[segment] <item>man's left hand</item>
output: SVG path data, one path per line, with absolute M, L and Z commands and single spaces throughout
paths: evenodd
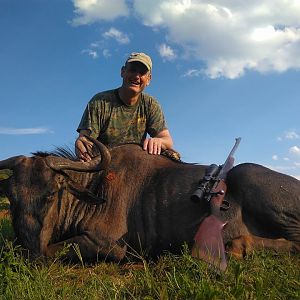
M 149 154 L 160 155 L 162 148 L 162 140 L 161 138 L 157 138 L 153 137 L 155 138 L 149 138 L 145 139 L 144 143 L 143 144 L 143 149 L 148 151 Z

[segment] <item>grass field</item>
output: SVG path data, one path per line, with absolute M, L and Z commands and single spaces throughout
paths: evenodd
M 0 226 L 0 299 L 105 299 L 273 299 L 300 299 L 300 255 L 291 256 L 269 252 L 257 252 L 241 261 L 229 257 L 229 266 L 225 273 L 218 274 L 201 261 L 196 260 L 191 257 L 187 249 L 183 249 L 182 255 L 177 256 L 167 253 L 155 262 L 139 257 L 137 263 L 118 264 L 101 262 L 91 265 L 86 265 L 82 263 L 74 265 L 63 263 L 58 258 L 50 260 L 41 259 L 33 262 L 28 261 L 21 253 L 21 248 L 13 246 L 13 232 L 9 216 L 7 212 L 9 205 L 5 199 L 1 199 L 0 204 L 1 213 Z

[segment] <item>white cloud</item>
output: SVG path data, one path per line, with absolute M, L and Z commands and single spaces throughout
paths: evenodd
M 294 146 L 289 149 L 289 153 L 292 154 L 300 155 L 300 148 L 298 146 Z
M 273 160 L 277 161 L 278 159 L 278 155 L 274 155 L 272 156 L 272 160 Z
M 299 135 L 295 132 L 297 131 L 291 130 L 289 132 L 288 130 L 285 134 L 285 138 L 290 140 L 299 139 Z
M 76 17 L 73 19 L 72 23 L 75 25 L 84 25 L 92 23 L 98 21 L 106 20 L 107 21 L 111 21 L 119 17 L 128 16 L 129 10 L 126 4 L 126 0 L 72 0 L 75 8 L 75 13 Z
M 145 25 L 157 30 L 163 29 L 169 42 L 181 49 L 181 58 L 189 59 L 198 61 L 199 65 L 192 68 L 196 70 L 201 66 L 201 73 L 211 78 L 224 77 L 234 79 L 239 77 L 249 70 L 265 73 L 270 72 L 284 72 L 291 69 L 300 70 L 300 0 L 254 0 L 250 1 L 242 0 L 237 1 L 221 0 L 208 1 L 192 0 L 157 0 L 153 1 L 145 0 L 73 0 L 76 16 L 73 21 L 74 24 L 81 25 L 103 20 L 110 21 L 116 18 L 133 15 Z M 166 54 L 165 59 L 173 56 Z M 177 58 L 180 53 L 176 50 Z
M 289 69 L 300 69 L 300 58 L 298 54 L 300 50 L 300 1 L 290 0 L 239 1 L 217 0 L 213 1 L 185 0 L 159 0 L 155 1 L 141 0 L 134 0 L 133 7 L 145 25 L 155 28 L 163 28 L 167 30 L 167 37 L 173 44 L 177 44 L 185 50 L 185 57 L 196 59 L 205 64 L 204 73 L 211 78 L 216 78 L 222 76 L 233 79 L 241 76 L 248 70 L 253 70 L 264 73 L 273 71 L 283 72 Z
M 98 54 L 97 51 L 89 49 L 85 49 L 81 51 L 81 53 L 86 54 L 90 56 L 94 59 L 98 58 Z
M 97 41 L 90 43 L 90 47 L 93 48 L 99 48 L 103 47 L 104 44 L 103 41 Z
M 30 128 L 10 128 L 0 127 L 0 134 L 7 135 L 29 135 L 38 134 L 53 133 L 53 131 L 47 128 L 42 127 Z
M 293 129 L 291 130 L 285 131 L 283 135 L 278 137 L 277 136 L 277 141 L 282 142 L 280 141 L 287 140 L 292 140 L 299 139 L 300 137 L 297 132 Z
M 158 50 L 161 57 L 166 60 L 172 60 L 176 58 L 176 55 L 174 50 L 169 46 L 164 43 L 160 45 L 159 44 Z
M 123 44 L 128 44 L 130 41 L 129 37 L 125 34 L 115 28 L 111 27 L 107 32 L 103 33 L 103 36 L 108 39 L 109 38 L 111 38 L 117 41 L 118 43 Z
M 183 75 L 183 77 L 196 77 L 201 75 L 202 74 L 204 73 L 201 70 L 197 69 L 190 69 L 186 71 Z

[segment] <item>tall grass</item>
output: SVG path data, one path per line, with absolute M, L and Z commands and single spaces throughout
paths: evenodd
M 220 274 L 201 261 L 193 259 L 190 255 L 188 249 L 184 247 L 182 255 L 177 256 L 166 253 L 155 262 L 146 260 L 142 257 L 138 257 L 137 262 L 130 262 L 126 264 L 119 264 L 102 262 L 88 266 L 82 261 L 74 265 L 62 263 L 58 257 L 54 259 L 41 259 L 34 261 L 29 261 L 20 248 L 13 245 L 13 233 L 8 215 L 0 220 L 1 243 L 0 248 L 0 299 L 70 299 L 74 300 L 97 299 L 202 299 L 300 299 L 300 254 L 293 256 L 264 251 L 257 252 L 240 261 L 230 257 L 227 271 Z M 80 259 L 80 252 L 78 248 L 77 250 Z
M 225 274 L 218 274 L 201 261 L 194 260 L 185 249 L 181 256 L 176 256 L 166 253 L 156 262 L 149 262 L 141 258 L 139 264 L 132 264 L 121 265 L 103 262 L 93 265 L 68 265 L 61 263 L 59 259 L 30 262 L 21 255 L 21 249 L 13 247 L 12 243 L 7 241 L 1 251 L 0 266 L 0 299 L 132 299 L 300 299 L 300 256 L 293 257 L 264 252 L 255 253 L 243 261 L 238 261 L 233 258 L 229 260 L 229 266 Z

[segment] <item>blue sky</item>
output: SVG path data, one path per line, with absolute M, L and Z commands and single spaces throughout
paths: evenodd
M 255 162 L 300 178 L 300 85 L 300 2 L 291 0 L 239 0 L 235 1 L 221 0 L 210 1 L 190 0 L 51 0 L 0 0 L 0 160 L 19 154 L 27 155 L 38 150 L 53 150 L 55 146 L 72 146 L 77 136 L 76 129 L 86 104 L 95 93 L 117 87 L 121 84 L 120 69 L 128 54 L 134 51 L 147 52 L 153 58 L 153 79 L 147 91 L 159 100 L 164 110 L 175 145 L 185 161 L 201 163 L 222 163 L 233 145 L 236 137 L 243 137 L 236 154 L 236 163 Z

